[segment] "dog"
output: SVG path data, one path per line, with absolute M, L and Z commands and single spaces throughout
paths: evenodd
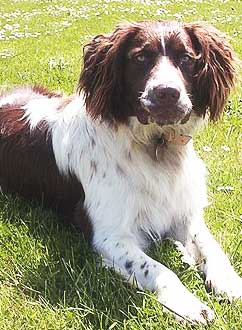
M 96 251 L 101 255 L 104 265 L 113 268 L 126 279 L 136 284 L 139 288 L 155 292 L 159 302 L 181 320 L 206 323 L 214 318 L 214 312 L 191 293 L 171 270 L 151 258 L 144 252 L 150 241 L 171 238 L 191 263 L 195 263 L 204 274 L 206 286 L 217 294 L 226 294 L 229 299 L 242 298 L 242 281 L 233 268 L 228 258 L 208 230 L 203 217 L 203 208 L 207 205 L 206 188 L 206 168 L 194 151 L 192 136 L 208 117 L 212 122 L 220 118 L 236 77 L 236 56 L 222 33 L 204 22 L 182 23 L 171 21 L 144 21 L 121 24 L 109 35 L 100 34 L 84 47 L 84 63 L 75 95 L 67 96 L 51 92 L 39 86 L 16 88 L 1 95 L 0 102 L 0 173 L 1 187 L 4 192 L 16 192 L 27 198 L 36 198 L 65 215 L 81 229 Z

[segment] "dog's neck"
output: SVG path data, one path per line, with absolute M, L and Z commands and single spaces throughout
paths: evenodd
M 141 148 L 145 148 L 145 152 L 150 155 L 153 160 L 158 161 L 165 158 L 167 152 L 177 153 L 181 153 L 185 152 L 186 146 L 190 144 L 193 134 L 201 125 L 201 122 L 204 121 L 193 113 L 188 122 L 184 124 L 178 124 L 173 126 L 169 125 L 165 126 L 159 126 L 154 123 L 151 123 L 147 125 L 142 125 L 134 116 L 130 121 L 129 126 L 132 136 L 132 138 L 135 144 L 140 145 Z
M 147 145 L 155 141 L 160 140 L 164 142 L 176 145 L 186 145 L 191 139 L 194 131 L 197 125 L 197 120 L 194 118 L 190 120 L 185 124 L 178 124 L 173 126 L 169 125 L 165 126 L 159 126 L 155 123 L 151 123 L 146 125 L 141 124 L 135 117 L 131 117 L 129 124 L 129 128 L 131 129 L 132 135 L 135 141 L 142 144 Z

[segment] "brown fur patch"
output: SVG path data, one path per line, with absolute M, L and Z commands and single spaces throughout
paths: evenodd
M 19 105 L 7 105 L 0 108 L 0 174 L 1 188 L 7 192 L 17 192 L 23 196 L 29 198 L 36 198 L 44 203 L 44 204 L 64 213 L 72 212 L 79 200 L 84 197 L 84 192 L 82 186 L 73 175 L 66 176 L 61 175 L 56 164 L 52 146 L 52 141 L 48 131 L 47 125 L 44 121 L 40 122 L 34 130 L 30 131 L 28 124 L 23 118 L 24 112 Z
M 61 97 L 63 94 L 60 92 L 54 92 L 50 91 L 46 88 L 41 86 L 33 86 L 32 88 L 33 92 L 37 93 L 38 94 L 42 94 L 40 95 L 47 96 L 48 98 L 57 97 Z
M 90 219 L 88 213 L 83 207 L 83 201 L 85 200 L 80 200 L 76 206 L 72 217 L 71 216 L 72 221 L 71 221 L 75 226 L 77 228 L 82 232 L 85 238 L 88 242 L 91 242 L 92 240 L 93 234 L 93 230 Z
M 58 110 L 63 111 L 66 107 L 67 106 L 73 101 L 74 97 L 75 96 L 68 96 L 70 97 L 63 98 L 63 99 L 57 109 Z

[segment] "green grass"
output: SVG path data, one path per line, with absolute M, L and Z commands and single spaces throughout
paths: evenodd
M 125 283 L 121 278 L 110 270 L 103 269 L 97 262 L 98 258 L 75 230 L 59 223 L 56 215 L 43 209 L 35 203 L 28 203 L 15 196 L 1 195 L 0 202 L 0 330 L 57 329 L 105 329 L 195 329 L 237 330 L 242 329 L 242 306 L 241 302 L 219 304 L 215 297 L 206 293 L 202 280 L 197 271 L 182 264 L 178 253 L 171 244 L 153 245 L 149 253 L 156 259 L 163 262 L 176 272 L 185 284 L 198 296 L 215 310 L 217 317 L 214 323 L 208 327 L 184 325 L 179 324 L 169 315 L 163 312 L 153 295 L 141 292 Z M 81 63 L 81 47 L 94 35 L 112 30 L 115 24 L 123 21 L 147 19 L 180 19 L 185 21 L 206 20 L 230 35 L 232 43 L 238 55 L 242 58 L 242 7 L 240 1 L 142 1 L 52 0 L 46 1 L 2 0 L 0 8 L 0 84 L 7 87 L 20 84 L 40 84 L 55 90 L 61 89 L 70 94 L 75 88 Z M 208 184 L 211 206 L 205 210 L 206 221 L 217 239 L 226 251 L 237 271 L 242 275 L 242 243 L 241 226 L 242 218 L 241 193 L 242 173 L 241 169 L 242 89 L 240 83 L 232 98 L 222 121 L 214 126 L 210 126 L 196 136 L 195 141 L 196 148 L 201 158 L 205 160 L 209 170 Z

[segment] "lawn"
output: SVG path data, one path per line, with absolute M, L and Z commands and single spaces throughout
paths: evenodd
M 69 329 L 105 330 L 112 329 L 166 329 L 173 330 L 188 329 L 237 330 L 242 329 L 242 303 L 237 301 L 231 304 L 220 302 L 211 294 L 206 293 L 201 277 L 195 269 L 183 264 L 179 254 L 170 243 L 152 246 L 148 254 L 167 265 L 177 273 L 183 282 L 202 300 L 208 303 L 216 312 L 217 317 L 214 323 L 208 327 L 184 325 L 178 323 L 169 315 L 163 312 L 153 295 L 141 292 L 125 283 L 120 277 L 111 271 L 101 268 L 97 257 L 79 233 L 73 228 L 65 226 L 59 222 L 56 215 L 44 209 L 34 202 L 28 203 L 16 196 L 0 195 L 0 330 L 38 329 L 59 330 Z M 94 35 L 112 30 L 116 23 L 125 21 L 151 19 L 206 20 L 228 34 L 239 57 L 242 58 L 242 1 L 212 0 L 201 1 L 173 0 L 155 1 L 123 0 L 68 0 L 1 0 L 0 13 L 0 85 L 7 88 L 14 85 L 38 84 L 46 86 L 53 90 L 60 90 L 70 93 L 74 92 L 81 64 L 82 46 Z M 209 126 L 195 137 L 195 143 L 198 154 L 206 162 L 209 172 L 208 182 L 210 205 L 205 211 L 206 220 L 211 230 L 230 258 L 237 271 L 242 275 L 242 208 L 241 204 L 242 196 L 241 136 L 242 128 L 242 84 L 238 81 L 238 87 L 231 98 L 222 121 L 214 126 Z

